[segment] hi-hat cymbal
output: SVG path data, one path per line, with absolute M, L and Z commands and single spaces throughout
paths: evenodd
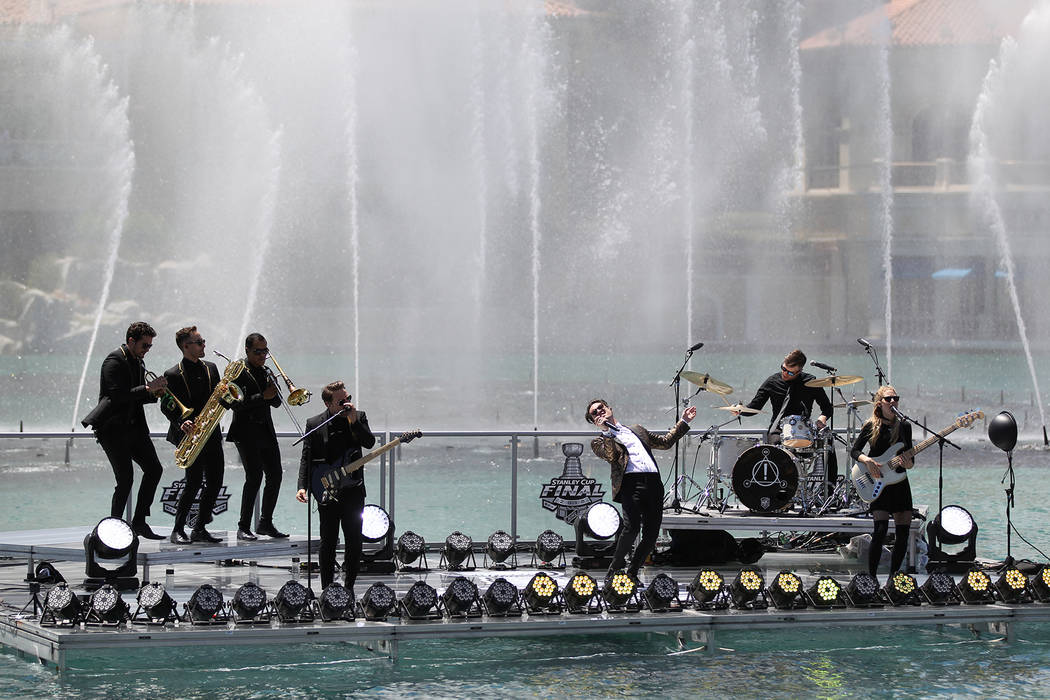
M 805 386 L 810 387 L 837 387 L 857 383 L 862 381 L 863 377 L 852 375 L 831 375 L 826 377 L 816 378 L 805 382 Z
M 706 391 L 722 395 L 727 395 L 733 393 L 733 388 L 729 385 L 714 379 L 707 374 L 687 370 L 680 373 L 682 378 Z
M 713 407 L 720 410 L 736 412 L 745 415 L 751 415 L 759 413 L 765 413 L 765 411 L 759 409 L 755 409 L 742 404 L 733 404 L 733 405 Z
M 850 408 L 864 405 L 868 405 L 872 404 L 872 401 L 865 399 L 856 399 L 843 403 L 839 403 L 833 404 L 834 408 Z

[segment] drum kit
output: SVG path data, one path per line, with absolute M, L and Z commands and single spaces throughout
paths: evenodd
M 743 507 L 755 513 L 774 514 L 797 510 L 803 515 L 816 515 L 860 504 L 847 479 L 841 478 L 834 483 L 827 483 L 828 461 L 834 458 L 835 436 L 830 426 L 816 427 L 805 415 L 782 416 L 776 433 L 767 434 L 765 443 L 756 438 L 722 434 L 720 429 L 744 416 L 768 412 L 737 403 L 730 405 L 725 397 L 733 393 L 733 387 L 704 373 L 682 371 L 681 377 L 705 391 L 719 395 L 726 404 L 713 407 L 733 415 L 723 424 L 713 426 L 701 436 L 701 443 L 709 441 L 711 446 L 706 485 L 702 485 L 688 475 L 681 476 L 668 496 L 678 495 L 683 508 L 698 511 L 705 508 L 725 512 L 733 495 Z M 871 404 L 870 400 L 851 398 L 833 406 L 848 410 L 848 434 L 851 438 L 862 421 L 857 407 Z M 835 388 L 861 382 L 863 377 L 851 375 L 831 375 L 806 381 L 806 386 Z M 692 492 L 688 495 L 682 493 L 682 488 Z

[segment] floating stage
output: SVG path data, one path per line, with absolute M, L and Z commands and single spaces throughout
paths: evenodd
M 893 601 L 884 590 L 864 591 L 852 570 L 858 566 L 834 554 L 767 554 L 753 567 L 645 567 L 638 589 L 619 579 L 603 589 L 604 569 L 592 569 L 590 582 L 571 566 L 536 567 L 522 542 L 513 568 L 496 568 L 478 548 L 462 570 L 438 569 L 439 545 L 427 545 L 431 568 L 362 574 L 355 587 L 359 599 L 349 619 L 324 620 L 324 601 L 315 572 L 311 588 L 320 597 L 295 613 L 294 607 L 278 608 L 282 587 L 302 592 L 307 580 L 299 561 L 307 560 L 305 538 L 240 542 L 228 536 L 222 544 L 181 546 L 144 540 L 138 553 L 140 582 L 153 581 L 155 590 L 168 594 L 175 607 L 150 621 L 134 588 L 121 594 L 129 609 L 107 621 L 91 607 L 90 593 L 84 586 L 84 537 L 90 526 L 0 534 L 0 583 L 6 591 L 0 609 L 0 642 L 30 658 L 64 669 L 78 655 L 114 654 L 146 648 L 356 643 L 396 660 L 401 641 L 566 635 L 658 633 L 674 636 L 684 650 L 715 652 L 718 633 L 806 628 L 937 625 L 970 626 L 1012 639 L 1019 623 L 1050 623 L 1050 571 L 1041 570 L 1033 576 L 985 574 L 986 602 L 974 603 L 959 600 L 968 591 L 967 575 L 916 575 L 889 592 L 903 596 Z M 76 598 L 81 612 L 57 613 L 47 598 L 59 586 L 26 581 L 30 562 L 46 561 L 69 581 L 67 598 Z M 192 623 L 189 603 L 197 592 L 209 587 L 221 594 L 221 608 L 205 621 Z M 251 582 L 266 592 L 266 604 L 255 615 L 235 605 L 239 593 Z M 808 529 L 796 519 L 798 530 Z

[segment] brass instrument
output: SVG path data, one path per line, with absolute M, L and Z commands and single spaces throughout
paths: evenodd
M 164 406 L 170 411 L 178 410 L 180 414 L 180 421 L 186 421 L 194 412 L 194 410 L 186 406 L 172 393 L 170 389 L 164 388 L 160 394 Z M 147 381 L 152 381 L 157 379 L 157 375 L 146 369 L 143 362 L 144 375 Z
M 276 368 L 277 372 L 286 384 L 288 393 L 286 403 L 293 406 L 299 406 L 309 402 L 312 395 L 308 390 L 301 388 L 296 388 L 285 373 L 274 356 L 270 353 L 267 358 L 272 361 Z
M 175 465 L 183 470 L 193 464 L 215 429 L 229 404 L 241 402 L 245 397 L 242 389 L 233 382 L 245 370 L 245 363 L 242 359 L 229 362 L 221 379 L 214 389 L 203 409 L 194 421 L 192 431 L 184 435 L 175 451 Z

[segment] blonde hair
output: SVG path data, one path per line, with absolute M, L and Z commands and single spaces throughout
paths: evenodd
M 873 398 L 873 404 L 872 415 L 867 422 L 872 425 L 872 429 L 869 444 L 873 446 L 878 439 L 882 429 L 887 419 L 883 418 L 880 409 L 880 404 L 884 396 L 896 395 L 896 390 L 890 385 L 882 385 L 876 392 Z M 898 420 L 895 415 L 892 419 L 892 433 L 891 437 L 894 442 L 900 430 L 900 425 Z

